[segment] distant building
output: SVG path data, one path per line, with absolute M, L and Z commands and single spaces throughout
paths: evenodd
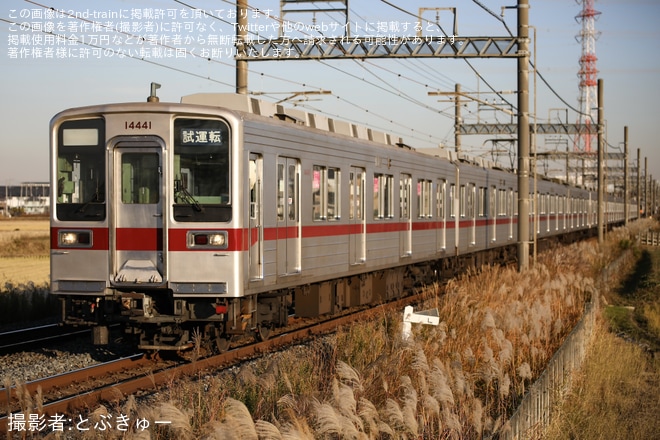
M 1 215 L 8 216 L 12 216 L 18 214 L 43 214 L 47 213 L 49 208 L 50 184 L 41 182 L 24 182 L 17 186 L 0 186 L 0 209 Z

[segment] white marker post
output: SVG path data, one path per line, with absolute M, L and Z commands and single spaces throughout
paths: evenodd
M 406 306 L 404 309 L 402 333 L 402 339 L 405 341 L 409 339 L 411 335 L 411 331 L 412 323 L 431 325 L 435 326 L 439 325 L 439 314 L 437 308 L 429 310 L 413 313 L 413 306 Z

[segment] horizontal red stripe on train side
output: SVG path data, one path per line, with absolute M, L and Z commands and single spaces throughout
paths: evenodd
M 303 238 L 335 237 L 362 233 L 366 229 L 367 234 L 384 233 L 393 233 L 407 231 L 411 227 L 413 231 L 448 230 L 453 230 L 456 226 L 456 219 L 450 219 L 446 221 L 419 221 L 405 222 L 385 220 L 366 224 L 323 224 L 306 226 L 299 229 L 297 226 L 263 228 L 263 241 L 271 241 L 297 238 L 300 230 Z M 109 251 L 111 247 L 108 228 L 64 228 L 52 227 L 51 232 L 51 249 L 73 249 L 77 248 Z M 199 229 L 193 228 L 179 229 L 173 228 L 168 230 L 168 246 L 170 251 L 188 251 L 196 249 L 188 247 L 188 231 L 203 231 L 207 232 L 222 231 L 227 232 L 228 246 L 224 251 L 245 251 L 258 240 L 258 228 L 232 229 Z M 118 228 L 115 233 L 116 241 L 116 249 L 122 251 L 150 251 L 163 250 L 163 230 L 155 228 Z M 58 242 L 59 231 L 92 231 L 91 247 L 77 246 L 70 247 L 60 246 Z M 481 227 L 494 225 L 492 219 L 469 220 L 461 219 L 458 223 L 459 228 Z M 517 223 L 517 218 L 506 218 L 496 219 L 497 225 Z M 209 248 L 200 248 L 199 251 L 209 251 Z

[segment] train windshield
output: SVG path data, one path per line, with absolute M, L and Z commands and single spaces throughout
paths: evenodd
M 178 221 L 227 221 L 231 220 L 230 197 L 230 181 L 229 128 L 223 120 L 178 118 L 174 122 L 174 218 Z
M 58 129 L 57 144 L 56 184 L 57 200 L 56 215 L 59 220 L 74 221 L 104 220 L 106 215 L 105 192 L 105 172 L 104 123 L 103 119 L 89 119 L 63 122 Z

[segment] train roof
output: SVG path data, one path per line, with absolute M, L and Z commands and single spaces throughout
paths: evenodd
M 339 120 L 270 102 L 257 99 L 244 94 L 224 93 L 200 93 L 183 96 L 180 103 L 220 107 L 228 108 L 232 110 L 281 120 L 303 126 L 314 128 L 386 145 L 409 149 L 424 154 L 445 159 L 449 161 L 467 163 L 486 168 L 496 168 L 495 163 L 483 158 L 474 158 L 464 154 L 458 154 L 451 150 L 444 148 L 415 149 L 404 143 L 403 138 L 345 121 Z
M 295 124 L 318 129 L 393 146 L 404 146 L 402 138 L 397 138 L 393 135 L 341 120 L 335 119 L 293 108 L 289 108 L 282 105 L 257 99 L 244 94 L 222 93 L 199 93 L 181 97 L 181 103 L 194 104 L 228 108 L 232 110 L 278 119 Z

